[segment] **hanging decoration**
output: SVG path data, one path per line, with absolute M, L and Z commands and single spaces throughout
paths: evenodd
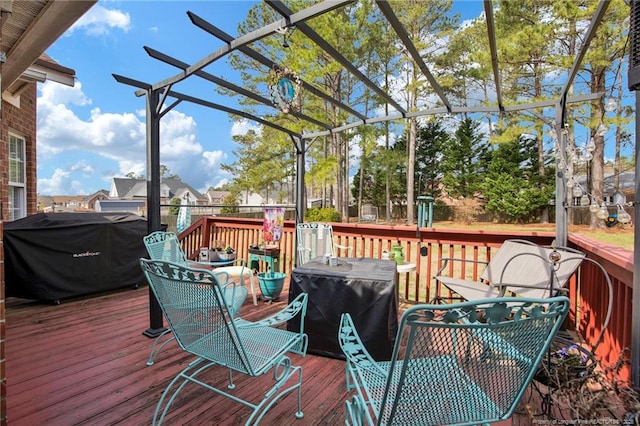
M 287 113 L 292 110 L 297 111 L 301 110 L 300 92 L 301 84 L 300 78 L 292 71 L 285 67 L 274 67 L 269 73 L 268 82 L 271 99 L 275 106 L 285 113 Z
M 589 206 L 590 212 L 595 214 L 598 219 L 604 220 L 607 227 L 613 227 L 619 223 L 624 224 L 630 223 L 632 219 L 630 214 L 626 212 L 625 207 L 633 204 L 625 202 L 627 198 L 618 193 L 614 199 L 613 204 L 618 210 L 614 213 L 610 213 L 608 204 L 603 200 L 598 205 L 598 200 L 583 187 L 575 178 L 573 174 L 573 166 L 579 166 L 588 164 L 593 158 L 593 152 L 595 149 L 595 143 L 592 136 L 583 148 L 567 146 L 565 153 L 561 150 L 555 133 L 551 132 L 550 135 L 554 142 L 556 160 L 558 169 L 563 171 L 563 175 L 566 180 L 565 184 L 568 191 L 571 191 L 573 198 L 580 198 L 579 205 L 583 207 Z M 596 131 L 596 136 L 603 136 L 608 130 L 604 123 L 600 123 Z M 569 135 L 565 127 L 562 131 L 565 138 Z
M 263 236 L 264 240 L 268 248 L 278 247 L 274 243 L 278 242 L 282 237 L 284 225 L 284 208 L 264 208 Z

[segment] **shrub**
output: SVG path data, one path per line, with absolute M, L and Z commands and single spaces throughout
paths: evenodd
M 169 215 L 178 215 L 180 206 L 181 204 L 181 199 L 176 197 L 176 198 L 171 199 L 170 203 L 171 205 L 169 208 Z
M 336 209 L 332 208 L 319 208 L 316 207 L 307 209 L 304 220 L 308 222 L 341 222 L 341 214 Z

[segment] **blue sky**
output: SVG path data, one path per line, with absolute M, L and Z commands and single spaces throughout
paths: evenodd
M 125 1 L 101 0 L 46 51 L 58 63 L 76 70 L 76 84 L 73 88 L 50 82 L 38 84 L 38 169 L 38 192 L 43 195 L 88 195 L 100 189 L 109 189 L 113 177 L 123 177 L 130 172 L 140 175 L 146 175 L 145 98 L 134 96 L 135 88 L 115 82 L 112 74 L 118 74 L 148 83 L 156 83 L 177 73 L 177 69 L 149 57 L 143 49 L 145 45 L 188 63 L 193 63 L 221 47 L 222 43 L 193 25 L 187 17 L 187 11 L 192 11 L 233 36 L 237 36 L 237 26 L 257 1 Z M 230 175 L 220 169 L 220 164 L 234 162 L 232 135 L 243 133 L 256 124 L 249 122 L 234 123 L 226 113 L 183 102 L 161 119 L 161 163 L 198 190 L 215 187 L 231 179 Z M 173 89 L 229 106 L 230 100 L 217 94 L 212 83 L 192 78 Z M 476 18 L 484 9 L 481 0 L 453 2 L 463 19 Z M 242 86 L 239 75 L 221 61 L 206 68 L 208 72 Z

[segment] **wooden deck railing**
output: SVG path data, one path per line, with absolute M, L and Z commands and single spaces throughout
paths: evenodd
M 436 292 L 433 276 L 440 266 L 442 257 L 456 257 L 470 260 L 456 270 L 452 264 L 449 273 L 459 277 L 477 280 L 482 271 L 470 261 L 489 260 L 492 254 L 506 239 L 521 238 L 540 244 L 550 244 L 556 236 L 551 232 L 492 232 L 486 231 L 421 228 L 419 233 L 415 227 L 371 224 L 332 223 L 336 243 L 352 247 L 354 256 L 380 258 L 383 250 L 390 250 L 392 245 L 402 244 L 407 262 L 416 263 L 416 272 L 401 274 L 399 285 L 400 298 L 409 303 L 423 303 L 432 299 Z M 582 251 L 603 266 L 611 277 L 613 288 L 613 308 L 610 323 L 596 352 L 603 366 L 610 366 L 618 362 L 623 351 L 630 357 L 633 272 L 633 253 L 629 251 L 581 236 L 571 234 L 569 238 L 569 245 Z M 238 257 L 248 259 L 248 246 L 261 243 L 263 220 L 212 216 L 201 218 L 179 235 L 186 253 L 191 259 L 195 259 L 201 247 L 210 247 L 214 241 L 222 241 L 235 248 Z M 573 303 L 570 328 L 574 328 L 585 340 L 588 345 L 593 344 L 600 334 L 608 306 L 606 282 L 598 267 L 586 261 L 570 283 L 570 297 Z M 290 273 L 295 265 L 295 222 L 285 221 L 284 233 L 280 242 L 280 271 Z M 615 374 L 618 379 L 630 380 L 630 368 L 628 363 L 623 363 Z M 427 254 L 422 257 L 420 247 L 427 247 Z

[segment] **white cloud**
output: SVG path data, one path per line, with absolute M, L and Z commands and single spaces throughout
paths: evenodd
M 82 82 L 76 82 L 72 88 L 68 86 L 47 81 L 43 84 L 39 85 L 38 88 L 42 95 L 38 98 L 38 102 L 46 102 L 58 104 L 71 104 L 79 106 L 84 106 L 92 104 L 92 100 L 85 96 L 82 90 Z
M 203 156 L 203 162 L 205 163 L 205 167 L 219 167 L 223 160 L 226 160 L 227 156 L 223 151 L 218 150 L 214 151 L 205 151 L 202 156 Z
M 145 131 L 144 124 L 132 113 L 115 114 L 111 113 L 104 113 L 98 108 L 91 109 L 89 121 L 83 121 L 70 107 L 74 105 L 79 106 L 91 105 L 91 101 L 81 91 L 82 86 L 79 82 L 74 88 L 64 87 L 55 83 L 47 82 L 41 85 L 41 94 L 37 102 L 37 118 L 38 162 L 48 159 L 65 151 L 88 150 L 110 159 L 118 161 L 130 160 L 133 156 L 144 162 L 145 154 Z
M 73 194 L 73 188 L 77 188 L 87 176 L 102 176 L 102 180 L 95 189 L 85 182 L 86 193 L 91 193 L 108 185 L 112 177 L 125 175 L 130 172 L 139 175 L 146 175 L 146 131 L 143 111 L 119 113 L 107 113 L 98 108 L 91 109 L 88 120 L 83 120 L 75 110 L 91 105 L 91 100 L 85 96 L 79 83 L 73 88 L 47 82 L 40 86 L 40 95 L 37 102 L 38 169 L 56 170 L 52 177 L 39 179 L 39 193 Z M 194 118 L 172 109 L 162 119 L 160 128 L 161 162 L 185 181 L 196 187 L 225 178 L 229 175 L 220 171 L 220 163 L 226 159 L 226 154 L 218 150 L 205 151 L 197 138 L 197 124 Z M 71 154 L 76 158 L 70 161 L 65 157 Z
M 108 34 L 111 30 L 116 28 L 126 32 L 131 28 L 131 19 L 129 14 L 115 9 L 108 9 L 98 4 L 89 9 L 65 34 L 69 35 L 76 31 L 84 30 L 88 34 L 94 36 L 102 36 Z
M 82 184 L 79 180 L 70 179 L 71 174 L 67 171 L 60 169 L 56 169 L 50 179 L 38 179 L 38 193 L 51 195 L 72 194 L 79 194 L 82 189 Z
M 69 168 L 73 171 L 78 171 L 82 172 L 85 176 L 90 176 L 94 173 L 94 168 L 90 165 L 88 164 L 84 161 L 80 161 L 70 166 L 72 167 Z
M 256 124 L 251 124 L 253 123 L 246 119 L 239 120 L 234 120 L 231 130 L 231 136 L 241 135 L 245 135 L 250 130 L 254 130 L 259 136 L 261 133 L 261 126 Z

